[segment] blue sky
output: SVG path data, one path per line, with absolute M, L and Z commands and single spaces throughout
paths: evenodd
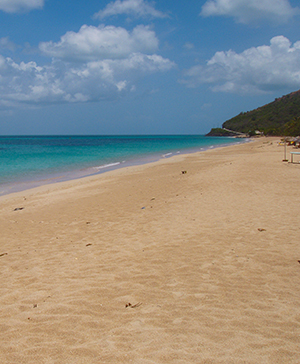
M 91 0 L 0 0 L 0 134 L 203 134 L 239 113 L 264 105 L 285 94 L 300 89 L 300 9 L 298 0 L 159 0 L 155 2 L 143 0 L 117 0 L 113 1 Z

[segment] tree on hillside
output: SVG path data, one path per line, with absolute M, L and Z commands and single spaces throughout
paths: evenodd
M 284 135 L 287 136 L 300 136 L 300 117 L 298 116 L 299 117 L 294 117 L 291 121 L 287 122 L 284 126 Z

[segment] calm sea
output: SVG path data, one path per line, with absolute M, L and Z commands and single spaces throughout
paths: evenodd
M 72 179 L 103 172 L 109 170 L 130 165 L 146 163 L 171 156 L 180 153 L 189 153 L 240 142 L 240 139 L 216 137 L 205 137 L 200 135 L 168 136 L 162 136 L 4 136 L 0 137 L 0 195 L 23 190 L 43 184 Z

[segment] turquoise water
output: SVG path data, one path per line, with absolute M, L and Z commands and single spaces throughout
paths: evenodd
M 237 143 L 237 138 L 207 137 L 197 135 L 183 136 L 167 136 L 162 136 L 4 136 L 0 137 L 0 195 L 29 188 L 38 185 L 81 177 L 128 165 L 145 163 L 174 155 L 175 154 L 193 152 L 228 144 Z

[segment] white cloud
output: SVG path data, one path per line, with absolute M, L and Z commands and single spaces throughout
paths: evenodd
M 185 48 L 189 50 L 194 49 L 194 44 L 190 42 L 186 42 L 184 45 L 184 49 Z
M 14 51 L 15 51 L 17 47 L 14 43 L 9 40 L 9 37 L 2 37 L 4 38 L 0 38 L 0 49 L 8 49 L 8 50 L 13 52 Z
M 77 34 L 71 31 L 62 36 L 60 42 L 56 43 L 50 42 L 41 43 L 39 47 L 44 54 L 52 57 L 76 61 L 89 61 L 103 59 L 119 59 L 128 57 L 131 53 L 139 52 L 152 53 L 158 49 L 158 40 L 155 35 L 155 32 L 149 29 L 149 27 L 141 25 L 136 27 L 130 33 L 125 28 L 110 26 L 100 26 L 98 27 L 83 25 Z
M 231 50 L 224 52 L 218 52 L 207 62 L 206 66 L 195 66 L 185 72 L 186 80 L 180 81 L 190 87 L 196 87 L 204 83 L 212 84 L 213 91 L 234 92 L 252 92 L 256 93 L 261 92 L 266 92 L 288 88 L 292 89 L 296 88 L 300 88 L 300 41 L 293 44 L 283 36 L 278 36 L 271 39 L 269 47 L 266 45 L 248 49 L 243 52 L 238 54 Z
M 165 72 L 175 67 L 175 63 L 156 54 L 159 42 L 154 31 L 147 26 L 140 25 L 129 31 L 121 27 L 109 26 L 102 25 L 98 27 L 85 25 L 77 32 L 68 32 L 60 38 L 60 42 L 40 42 L 39 49 L 44 55 L 52 57 L 52 62 L 47 65 L 40 66 L 35 62 L 26 62 L 17 63 L 10 58 L 5 58 L 0 55 L 0 104 L 3 108 L 27 104 L 37 104 L 84 102 L 99 101 L 105 99 L 115 99 L 128 92 L 136 92 L 138 83 L 145 75 L 160 72 Z M 8 38 L 1 38 L 0 43 L 0 48 L 11 46 Z
M 14 13 L 22 11 L 28 11 L 34 9 L 38 9 L 42 8 L 44 4 L 44 0 L 0 0 L 0 10 L 1 10 L 8 13 Z
M 118 15 L 123 14 L 132 15 L 136 17 L 144 17 L 148 16 L 156 18 L 164 18 L 169 16 L 155 9 L 153 5 L 144 0 L 117 0 L 114 2 L 110 2 L 105 8 L 94 15 L 95 18 L 103 19 L 110 16 Z
M 157 55 L 146 55 L 138 53 L 133 53 L 127 59 L 101 60 L 80 64 L 73 64 L 55 60 L 49 65 L 41 67 L 34 62 L 16 64 L 11 58 L 5 58 L 0 55 L 0 104 L 3 107 L 14 106 L 22 104 L 65 103 L 76 102 L 98 101 L 105 99 L 113 99 L 118 97 L 125 92 L 130 92 L 135 89 L 134 83 L 145 74 L 155 72 L 162 72 L 167 71 L 174 67 L 174 63 Z
M 276 22 L 286 22 L 299 13 L 299 8 L 292 8 L 288 0 L 208 0 L 203 6 L 200 15 L 205 17 L 212 16 L 230 16 L 235 18 L 239 23 L 256 23 L 260 20 L 265 19 Z

